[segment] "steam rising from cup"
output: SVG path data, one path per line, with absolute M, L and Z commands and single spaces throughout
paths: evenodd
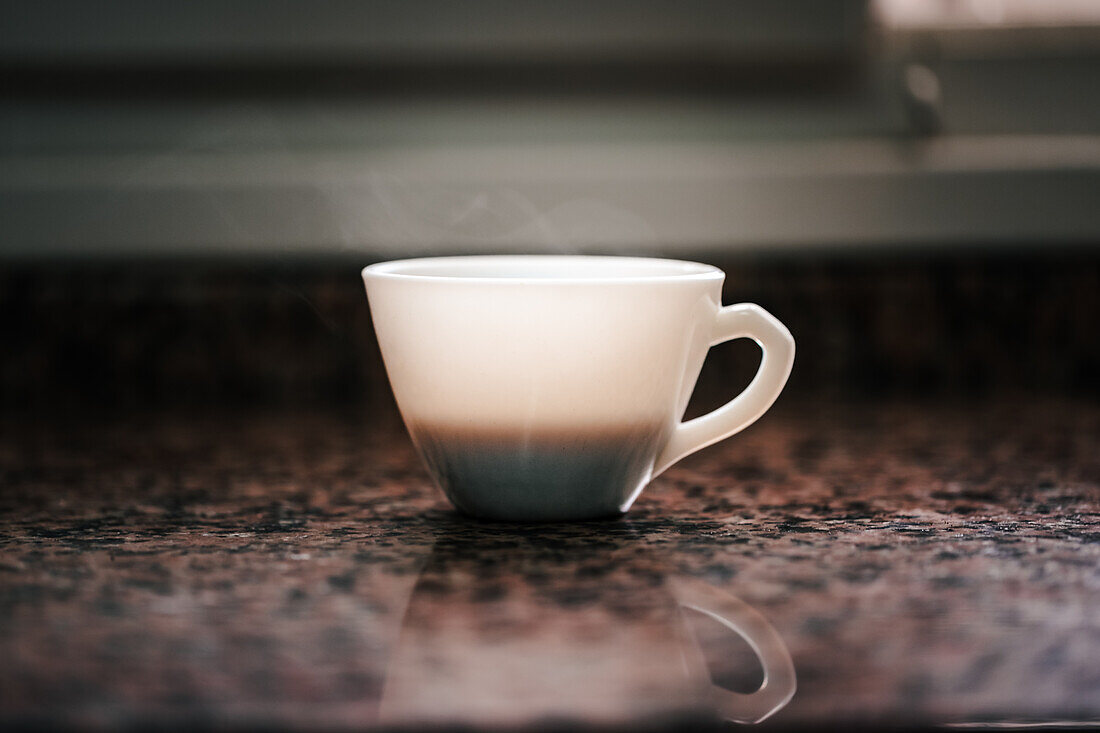
M 543 203 L 509 187 L 473 189 L 465 185 L 434 182 L 425 183 L 378 176 L 368 176 L 367 196 L 338 191 L 331 195 L 346 249 L 361 249 L 371 246 L 407 256 L 444 252 L 546 253 L 567 254 L 586 253 L 631 254 L 651 250 L 658 237 L 647 221 L 636 213 L 593 198 L 581 198 Z

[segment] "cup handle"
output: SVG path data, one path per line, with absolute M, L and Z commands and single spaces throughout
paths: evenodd
M 683 457 L 733 435 L 752 424 L 768 410 L 777 398 L 787 381 L 793 365 L 795 345 L 789 330 L 777 319 L 758 305 L 750 303 L 742 303 L 721 308 L 718 312 L 709 346 L 740 338 L 751 338 L 761 347 L 762 357 L 757 373 L 747 388 L 725 405 L 705 415 L 677 425 L 670 439 L 655 462 L 654 478 Z
M 710 700 L 715 709 L 725 720 L 737 723 L 759 723 L 785 707 L 797 691 L 797 680 L 793 661 L 785 644 L 774 627 L 757 611 L 743 601 L 720 590 L 695 579 L 680 576 L 673 581 L 673 589 L 680 606 L 706 615 L 746 641 L 757 655 L 764 673 L 763 681 L 759 689 L 751 693 L 737 693 L 710 683 Z M 706 665 L 701 651 L 695 647 L 696 664 Z

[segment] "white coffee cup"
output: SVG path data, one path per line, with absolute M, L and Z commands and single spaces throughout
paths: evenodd
M 794 339 L 779 321 L 755 304 L 720 305 L 724 272 L 710 265 L 666 259 L 572 256 L 472 256 L 413 259 L 374 264 L 362 270 L 373 320 L 394 396 L 413 441 L 439 486 L 460 511 L 483 518 L 524 521 L 576 520 L 624 514 L 648 482 L 682 457 L 739 432 L 759 418 L 775 401 L 789 376 L 794 358 Z M 686 422 L 681 420 L 709 347 L 736 338 L 753 338 L 764 352 L 756 377 L 740 395 L 711 413 Z

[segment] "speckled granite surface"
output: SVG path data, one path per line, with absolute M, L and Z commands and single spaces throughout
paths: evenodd
M 323 413 L 144 415 L 102 422 L 4 419 L 0 461 L 0 724 L 355 729 L 434 722 L 515 725 L 573 720 L 632 729 L 716 718 L 698 684 L 676 670 L 683 629 L 673 601 L 676 578 L 692 578 L 746 603 L 767 618 L 787 646 L 798 674 L 798 693 L 761 727 L 914 725 L 991 720 L 1100 720 L 1100 407 L 1075 401 L 1000 403 L 993 407 L 904 403 L 783 404 L 739 437 L 689 458 L 653 483 L 625 520 L 567 525 L 477 524 L 455 515 L 428 481 L 394 419 Z M 713 628 L 693 631 L 718 683 L 751 689 L 758 664 Z

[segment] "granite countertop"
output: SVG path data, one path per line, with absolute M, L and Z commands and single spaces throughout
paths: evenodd
M 680 722 L 715 723 L 745 698 L 715 697 L 698 661 L 719 686 L 746 693 L 761 682 L 759 664 L 743 641 L 684 601 L 684 588 L 723 598 L 741 619 L 729 621 L 755 645 L 766 644 L 744 619 L 761 617 L 793 661 L 798 689 L 761 727 L 1100 721 L 1100 406 L 1080 402 L 1004 399 L 981 406 L 904 403 L 784 403 L 736 439 L 696 454 L 657 479 L 623 520 L 557 525 L 484 524 L 458 517 L 431 484 L 394 419 L 321 412 L 132 415 L 100 420 L 3 419 L 0 463 L 0 725 L 338 729 L 448 725 L 587 725 L 639 730 Z

